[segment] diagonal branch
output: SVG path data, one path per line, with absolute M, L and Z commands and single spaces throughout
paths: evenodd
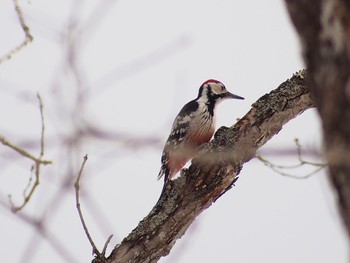
M 10 148 L 18 153 L 23 156 L 34 161 L 34 162 L 39 163 L 45 165 L 52 164 L 52 161 L 48 160 L 43 160 L 40 158 L 38 158 L 33 155 L 27 151 L 20 147 L 15 145 L 9 141 L 4 137 L 0 135 L 0 143 Z
M 21 44 L 11 50 L 4 55 L 0 57 L 0 64 L 7 60 L 11 59 L 11 57 L 22 49 L 31 42 L 33 41 L 33 37 L 30 32 L 30 30 L 26 23 L 24 19 L 23 13 L 20 6 L 19 5 L 18 0 L 13 0 L 16 13 L 19 20 L 20 25 L 25 35 L 25 37 Z
M 222 127 L 218 130 L 213 140 L 203 148 L 200 155 L 193 160 L 189 169 L 182 170 L 182 176 L 168 184 L 164 192 L 152 210 L 126 238 L 119 245 L 115 247 L 110 256 L 104 261 L 99 260 L 99 262 L 157 262 L 159 258 L 168 254 L 175 243 L 186 231 L 193 221 L 201 212 L 209 207 L 223 194 L 232 187 L 244 163 L 254 158 L 257 149 L 264 144 L 282 129 L 283 125 L 314 105 L 305 82 L 305 71 L 301 71 L 282 84 L 275 90 L 263 96 L 253 104 L 251 109 L 240 121 L 230 128 Z

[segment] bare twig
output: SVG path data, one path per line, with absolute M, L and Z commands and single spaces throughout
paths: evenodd
M 283 165 L 278 165 L 271 162 L 261 156 L 261 155 L 257 154 L 256 157 L 259 160 L 265 165 L 270 168 L 275 172 L 283 176 L 285 176 L 296 179 L 306 179 L 315 174 L 327 166 L 327 163 L 323 163 L 307 161 L 302 158 L 302 154 L 301 145 L 298 139 L 296 137 L 295 142 L 297 150 L 297 155 L 299 163 L 295 165 L 291 165 L 287 166 Z M 283 172 L 280 170 L 287 169 L 294 169 L 302 167 L 302 166 L 307 165 L 313 166 L 318 168 L 302 176 L 298 176 Z
M 42 127 L 41 128 L 41 146 L 40 155 L 39 159 L 41 160 L 44 154 L 44 133 L 45 129 L 44 122 L 43 105 L 42 99 L 39 93 L 37 93 L 37 97 L 39 102 L 39 107 L 41 118 Z
M 110 235 L 105 243 L 105 245 L 104 246 L 101 254 L 102 254 L 104 258 L 106 251 L 106 250 L 108 246 L 108 245 L 111 240 L 113 236 L 114 235 Z
M 76 202 L 76 206 L 78 211 L 79 217 L 83 226 L 84 231 L 93 249 L 93 254 L 98 255 L 100 254 L 89 232 L 82 213 L 80 205 L 80 181 L 84 167 L 88 159 L 88 157 L 89 156 L 85 155 L 80 169 L 79 172 L 78 176 L 74 185 L 75 190 Z
M 16 212 L 22 209 L 30 200 L 35 190 L 40 182 L 40 165 L 43 164 L 43 165 L 52 164 L 52 161 L 42 160 L 44 153 L 44 133 L 45 129 L 44 122 L 43 105 L 42 100 L 39 94 L 36 95 L 39 101 L 39 106 L 41 118 L 41 135 L 40 152 L 39 157 L 35 157 L 23 149 L 9 142 L 3 137 L 0 136 L 0 142 L 4 145 L 9 147 L 17 152 L 23 156 L 28 158 L 34 161 L 34 164 L 31 169 L 32 173 L 34 171 L 35 176 L 35 180 L 31 189 L 30 186 L 32 179 L 31 175 L 28 184 L 23 193 L 24 197 L 24 200 L 21 206 L 15 206 L 11 199 L 11 195 L 9 195 L 9 199 L 12 206 L 12 212 Z M 28 194 L 25 193 L 29 190 Z
M 22 11 L 19 5 L 18 0 L 13 0 L 15 8 L 16 13 L 19 19 L 20 24 L 25 34 L 25 38 L 21 44 L 11 50 L 1 57 L 0 58 L 0 64 L 7 60 L 11 59 L 12 56 L 18 52 L 33 40 L 33 37 L 30 32 L 29 28 L 26 24 Z
M 52 164 L 52 161 L 48 160 L 41 160 L 41 159 L 34 156 L 22 148 L 18 146 L 15 145 L 2 136 L 0 136 L 0 143 L 4 144 L 3 145 L 8 147 L 15 151 L 21 155 L 32 160 L 36 163 L 39 163 L 45 165 Z
M 86 154 L 83 159 L 83 161 L 76 180 L 74 184 L 76 200 L 76 205 L 81 223 L 82 223 L 84 231 L 92 247 L 92 251 L 95 256 L 95 258 L 93 262 L 100 262 L 100 260 L 104 260 L 107 247 L 109 243 L 113 236 L 114 235 L 110 235 L 105 243 L 104 247 L 103 248 L 102 253 L 100 253 L 92 238 L 90 234 L 82 213 L 80 202 L 80 181 L 82 176 L 83 170 L 87 161 L 88 157 Z
M 25 198 L 27 194 L 26 194 L 29 190 L 31 186 L 33 179 L 33 175 L 35 170 L 35 166 L 33 164 L 31 167 L 29 181 L 28 179 L 28 183 L 27 185 L 23 191 L 23 198 Z

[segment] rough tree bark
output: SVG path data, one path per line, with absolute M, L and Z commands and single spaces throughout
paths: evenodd
M 329 174 L 330 180 L 338 196 L 339 210 L 347 230 L 348 236 L 350 236 L 350 2 L 343 0 L 286 0 L 289 13 L 301 40 L 303 51 L 304 59 L 308 69 L 308 74 L 310 82 L 310 91 L 315 99 L 315 103 L 322 121 L 323 132 L 325 147 L 325 153 L 329 166 Z
M 301 71 L 282 84 L 275 90 L 265 95 L 253 104 L 251 110 L 231 128 L 221 127 L 216 133 L 214 139 L 201 150 L 201 154 L 193 160 L 189 168 L 183 170 L 181 176 L 168 185 L 166 189 L 152 210 L 126 238 L 118 245 L 114 249 L 109 257 L 97 256 L 92 262 L 101 262 L 157 262 L 159 258 L 168 254 L 175 243 L 185 232 L 197 216 L 211 205 L 233 185 L 244 163 L 253 158 L 258 149 L 282 129 L 283 125 L 307 109 L 313 107 L 313 102 L 305 82 L 305 71 Z

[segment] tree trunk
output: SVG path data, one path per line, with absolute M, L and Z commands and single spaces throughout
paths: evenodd
M 323 132 L 325 148 L 325 156 L 328 162 L 330 180 L 337 194 L 340 213 L 347 230 L 348 235 L 350 235 L 350 73 L 350 2 L 341 0 L 325 0 L 321 1 L 297 0 L 286 0 L 287 5 L 291 18 L 300 37 L 303 50 L 304 59 L 308 69 L 308 75 L 310 82 L 310 91 L 314 98 L 316 106 L 322 121 Z

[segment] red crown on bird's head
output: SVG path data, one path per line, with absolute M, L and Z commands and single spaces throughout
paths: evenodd
M 218 83 L 222 84 L 223 83 L 219 81 L 214 79 L 209 79 L 205 81 L 202 85 L 204 85 L 210 83 L 217 83 L 218 85 Z

